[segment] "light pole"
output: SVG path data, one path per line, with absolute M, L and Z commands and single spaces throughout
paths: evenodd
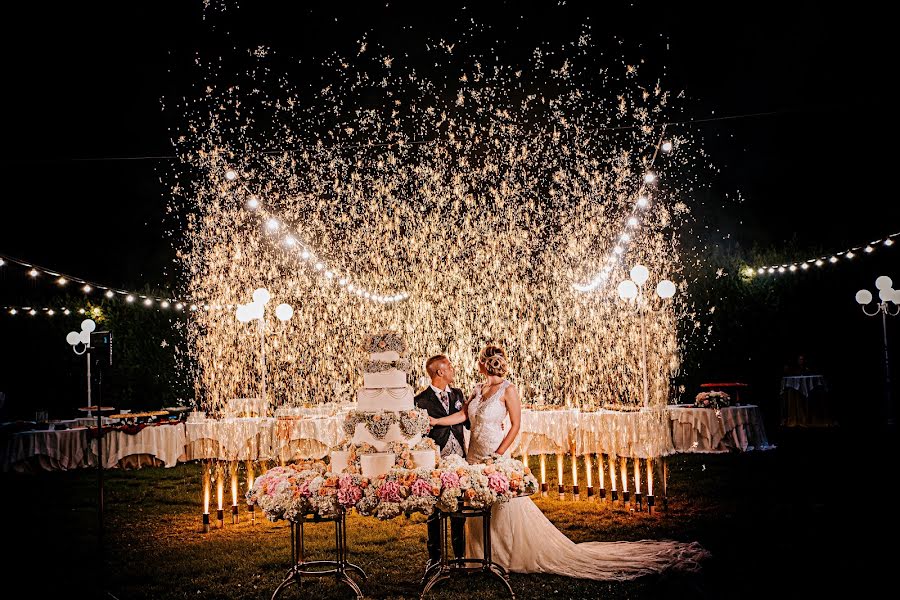
M 639 264 L 633 267 L 630 272 L 630 279 L 623 280 L 618 286 L 618 294 L 621 299 L 628 301 L 634 300 L 636 309 L 639 315 L 640 326 L 643 405 L 649 407 L 649 390 L 645 325 L 645 318 L 644 314 L 647 309 L 647 302 L 643 293 L 643 287 L 649 278 L 649 270 L 644 266 Z M 672 281 L 663 279 L 656 285 L 656 294 L 663 299 L 668 299 L 673 297 L 676 291 L 676 286 Z
M 99 573 L 99 589 L 103 590 L 104 556 L 104 521 L 103 454 L 102 450 L 103 446 L 102 407 L 98 399 L 97 410 L 97 453 L 98 475 L 98 535 Z M 71 331 L 66 336 L 66 340 L 72 347 L 74 354 L 86 356 L 87 403 L 88 408 L 92 407 L 91 355 L 91 334 L 96 328 L 96 323 L 91 319 L 84 319 L 81 324 L 81 332 Z M 79 353 L 78 346 L 83 346 Z
M 900 291 L 892 288 L 892 280 L 886 276 L 881 276 L 876 279 L 875 285 L 878 290 L 880 302 L 876 304 L 874 312 L 869 312 L 866 307 L 873 301 L 873 295 L 869 290 L 863 289 L 858 291 L 855 296 L 856 301 L 860 304 L 864 314 L 871 317 L 882 316 L 883 334 L 884 368 L 885 375 L 884 396 L 887 426 L 894 426 L 894 421 L 892 405 L 887 330 L 887 316 L 897 316 L 900 312 Z M 889 302 L 894 304 L 893 310 L 889 307 Z
M 245 305 L 238 305 L 236 312 L 236 317 L 242 324 L 255 320 L 259 321 L 258 328 L 260 336 L 261 378 L 261 401 L 263 406 L 267 406 L 266 395 L 266 373 L 265 350 L 265 307 L 272 297 L 266 288 L 258 288 L 253 293 L 253 302 Z M 276 307 L 275 312 L 277 318 L 283 322 L 289 321 L 293 314 L 293 308 L 287 304 L 283 303 Z

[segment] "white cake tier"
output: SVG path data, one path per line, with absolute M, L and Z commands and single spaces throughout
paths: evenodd
M 395 465 L 395 453 L 375 453 L 360 456 L 360 460 L 362 475 L 366 477 L 373 478 L 386 473 Z
M 436 452 L 433 450 L 427 450 L 423 451 L 411 451 L 412 458 L 415 464 L 416 468 L 423 468 L 434 469 L 436 464 Z
M 405 438 L 400 428 L 399 423 L 395 423 L 390 426 L 383 440 L 379 440 L 371 434 L 364 423 L 357 423 L 351 443 L 356 444 L 366 443 L 375 447 L 378 452 L 385 452 L 391 442 L 396 441 L 405 443 L 412 447 L 420 443 L 422 439 L 422 434 L 417 434 L 411 438 Z
M 374 353 L 370 354 L 370 359 L 373 361 L 394 362 L 400 359 L 399 353 L 395 351 L 388 351 L 386 352 Z
M 369 412 L 386 411 L 397 412 L 410 410 L 415 407 L 413 389 L 409 386 L 394 388 L 362 388 L 357 391 L 358 401 L 358 410 L 364 412 Z
M 364 388 L 395 388 L 404 387 L 407 385 L 405 372 L 396 369 L 392 369 L 387 371 L 376 373 L 364 373 Z
M 350 451 L 333 451 L 331 454 L 331 460 L 329 468 L 329 471 L 333 473 L 342 473 L 349 463 Z

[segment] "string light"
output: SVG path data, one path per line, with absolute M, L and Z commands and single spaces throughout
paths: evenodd
M 81 284 L 80 290 L 87 295 L 95 289 L 106 290 L 104 294 L 105 298 L 110 299 L 114 298 L 116 294 L 122 295 L 127 303 L 133 303 L 138 294 L 112 286 L 105 285 L 68 274 L 64 274 L 11 256 L 2 255 L 0 265 L 17 264 L 27 269 L 27 274 L 32 278 L 38 278 L 42 273 L 54 277 L 54 282 L 60 287 L 65 286 L 71 281 Z M 179 302 L 185 304 L 185 300 L 169 299 L 168 302 Z M 145 296 L 140 295 L 143 299 Z
M 316 259 L 316 254 L 304 243 L 300 241 L 295 233 L 291 232 L 283 238 L 283 244 L 288 248 L 298 247 L 298 255 L 305 261 L 315 260 L 313 266 L 316 271 L 322 272 L 326 280 L 332 280 L 336 278 L 344 282 L 340 284 L 343 288 L 347 281 L 347 277 L 341 277 L 340 273 L 326 265 L 322 260 Z M 273 215 L 266 208 L 261 198 L 255 194 L 250 194 L 243 204 L 247 209 L 259 215 L 264 221 L 266 230 L 271 233 L 281 230 L 290 231 L 288 227 L 283 220 Z M 363 293 L 357 296 L 380 302 L 396 302 L 407 299 L 409 294 L 403 293 L 384 295 L 371 293 L 368 297 Z M 231 181 L 234 179 L 228 179 L 226 171 L 226 179 Z M 246 192 L 246 188 L 240 188 Z
M 799 270 L 806 271 L 813 265 L 819 267 L 823 266 L 826 262 L 833 264 L 839 263 L 842 259 L 849 260 L 873 253 L 877 247 L 882 246 L 891 247 L 894 243 L 894 239 L 900 236 L 900 232 L 888 235 L 884 238 L 876 240 L 864 245 L 857 246 L 832 254 L 784 264 L 779 266 L 763 266 L 755 269 L 756 273 L 761 274 L 767 273 L 771 274 L 776 272 L 784 274 L 785 270 L 793 273 Z

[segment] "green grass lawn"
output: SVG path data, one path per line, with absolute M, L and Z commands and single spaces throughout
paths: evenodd
M 845 442 L 820 432 L 804 432 L 771 452 L 736 455 L 683 455 L 669 459 L 669 512 L 639 513 L 616 504 L 535 497 L 537 503 L 552 522 L 574 541 L 660 539 L 698 541 L 714 554 L 701 575 L 650 577 L 627 583 L 604 583 L 541 575 L 511 575 L 512 584 L 519 598 L 680 598 L 759 598 L 760 594 L 781 597 L 792 592 L 816 590 L 827 596 L 847 583 L 848 569 L 857 568 L 852 549 L 858 530 L 871 533 L 879 520 L 870 508 L 853 516 L 846 486 L 836 485 L 838 472 L 854 463 L 842 449 Z M 103 589 L 119 599 L 232 598 L 269 598 L 290 565 L 289 525 L 258 518 L 254 526 L 248 522 L 246 505 L 241 503 L 241 523 L 232 526 L 227 510 L 225 528 L 200 533 L 201 465 L 187 464 L 171 469 L 152 468 L 106 472 L 106 550 Z M 30 581 L 33 597 L 55 597 L 55 591 L 83 598 L 98 580 L 96 473 L 82 472 L 3 475 L 2 513 L 7 519 L 5 581 Z M 350 558 L 370 574 L 364 589 L 369 598 L 417 598 L 419 578 L 426 560 L 424 516 L 383 522 L 353 514 L 348 519 Z M 479 574 L 439 586 L 433 598 L 504 598 L 501 586 Z M 284 598 L 349 598 L 349 590 L 327 578 L 289 589 Z M 331 558 L 333 525 L 326 523 L 307 527 L 307 558 Z M 555 461 L 548 461 L 548 481 L 556 481 Z M 571 472 L 568 461 L 564 468 L 567 483 Z

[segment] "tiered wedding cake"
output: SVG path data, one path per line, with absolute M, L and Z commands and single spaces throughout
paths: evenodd
M 362 365 L 364 386 L 357 391 L 358 409 L 348 413 L 344 421 L 345 433 L 352 438 L 348 445 L 331 453 L 331 472 L 338 473 L 348 470 L 360 472 L 365 476 L 372 477 L 385 473 L 396 464 L 408 468 L 434 468 L 437 456 L 433 442 L 427 437 L 423 442 L 423 436 L 429 429 L 427 412 L 415 408 L 413 390 L 407 383 L 407 373 L 410 369 L 409 359 L 403 358 L 407 347 L 399 334 L 389 332 L 366 337 L 363 347 L 370 357 Z

